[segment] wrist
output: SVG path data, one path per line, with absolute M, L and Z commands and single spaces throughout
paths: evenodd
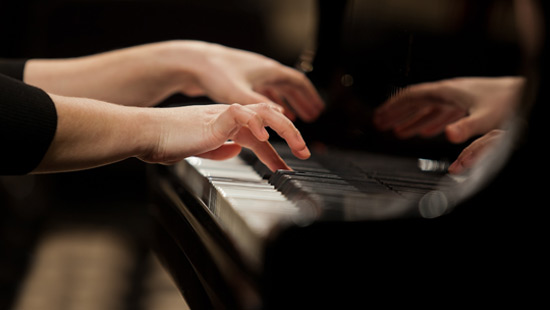
M 188 40 L 179 40 L 175 41 L 170 41 L 159 43 L 158 57 L 163 60 L 163 66 L 169 70 L 169 74 L 173 79 L 175 91 L 191 96 L 196 96 L 205 95 L 200 79 L 200 76 L 212 69 L 210 63 L 213 55 L 217 55 L 214 50 L 221 48 L 218 44 L 200 41 Z
M 135 157 L 147 161 L 143 159 L 151 158 L 154 154 L 158 154 L 161 143 L 162 131 L 162 124 L 163 118 L 156 115 L 161 112 L 158 108 L 134 108 L 127 118 L 128 126 L 132 128 L 135 131 L 132 138 L 131 157 Z

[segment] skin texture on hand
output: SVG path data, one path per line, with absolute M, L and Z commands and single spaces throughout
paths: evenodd
M 198 86 L 206 95 L 218 102 L 227 103 L 238 102 L 242 104 L 251 104 L 261 102 L 274 102 L 285 108 L 285 113 L 289 118 L 294 119 L 294 111 L 303 121 L 312 121 L 316 119 L 324 108 L 322 100 L 314 87 L 304 74 L 294 69 L 284 66 L 277 62 L 264 56 L 249 52 L 230 49 L 220 45 L 211 44 L 205 49 L 203 54 L 204 58 L 199 69 L 201 73 L 196 73 Z
M 296 115 L 305 121 L 314 121 L 324 109 L 324 103 L 314 87 L 303 73 L 261 55 L 220 45 L 197 41 L 165 41 L 121 49 L 89 56 L 65 59 L 32 59 L 27 62 L 24 74 L 24 81 L 54 94 L 71 97 L 85 97 L 124 105 L 139 106 L 153 106 L 173 94 L 182 93 L 191 96 L 206 96 L 219 103 L 229 103 L 252 104 L 264 102 L 276 103 L 285 108 L 285 114 L 292 119 Z
M 294 155 L 302 159 L 308 158 L 310 153 L 299 132 L 290 120 L 283 115 L 281 108 L 273 104 L 265 103 L 244 106 L 239 104 L 220 104 L 167 108 L 128 107 L 90 99 L 50 95 L 56 106 L 58 114 L 58 127 L 52 143 L 44 158 L 34 173 L 56 172 L 87 169 L 119 161 L 131 157 L 136 157 L 148 163 L 172 164 L 190 156 L 199 156 L 215 159 L 223 159 L 235 156 L 239 153 L 242 147 L 250 148 L 267 167 L 274 171 L 280 169 L 290 169 L 268 142 L 269 135 L 264 127 L 269 126 L 287 142 Z
M 273 104 L 262 103 L 244 106 L 239 104 L 226 105 L 221 104 L 202 106 L 193 106 L 178 108 L 154 109 L 154 117 L 161 121 L 156 125 L 161 127 L 154 131 L 159 133 L 158 143 L 150 144 L 155 147 L 138 156 L 143 161 L 169 164 L 179 161 L 186 157 L 194 155 L 214 159 L 224 159 L 237 155 L 242 147 L 250 148 L 264 164 L 273 171 L 280 169 L 290 169 L 275 151 L 268 141 L 269 135 L 264 127 L 269 126 L 286 141 L 295 156 L 302 159 L 308 159 L 310 153 L 302 137 L 290 120 L 283 115 L 280 108 Z
M 48 92 L 56 105 L 59 118 L 57 131 L 52 144 L 35 173 L 86 169 L 118 161 L 130 157 L 137 157 L 147 162 L 166 164 L 175 163 L 189 156 L 201 156 L 214 159 L 222 159 L 236 156 L 243 146 L 249 148 L 272 170 L 290 169 L 268 142 L 268 134 L 264 127 L 269 126 L 286 141 L 297 158 L 307 159 L 311 154 L 300 134 L 291 121 L 296 115 L 306 121 L 314 121 L 325 107 L 316 90 L 304 74 L 261 55 L 220 45 L 197 41 L 166 41 L 121 49 L 89 56 L 65 59 L 31 59 L 26 63 L 24 81 Z M 207 96 L 221 104 L 172 108 L 150 108 L 176 92 L 192 96 Z

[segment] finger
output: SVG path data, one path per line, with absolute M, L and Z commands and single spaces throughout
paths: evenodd
M 481 137 L 468 146 L 462 151 L 454 162 L 449 166 L 448 170 L 450 173 L 457 174 L 464 172 L 467 169 L 471 168 L 476 159 L 479 154 L 480 148 L 484 146 L 480 142 Z
M 376 110 L 373 118 L 374 124 L 380 131 L 388 130 L 408 121 L 418 113 L 421 107 L 429 105 L 431 103 L 421 100 L 405 100 L 402 98 L 395 98 Z
M 301 93 L 312 106 L 319 111 L 323 110 L 325 106 L 323 101 L 321 97 L 315 87 L 307 77 L 305 74 L 293 68 L 285 67 L 286 70 L 290 79 L 290 84 Z
M 239 104 L 232 104 L 223 112 L 217 117 L 213 125 L 213 131 L 215 136 L 222 141 L 232 138 L 243 126 L 248 126 L 251 132 L 261 141 L 267 141 L 269 135 L 264 126 L 262 120 L 256 112 Z M 265 105 L 269 107 L 269 104 Z
M 446 109 L 437 115 L 433 116 L 429 124 L 425 124 L 422 128 L 419 128 L 419 134 L 423 137 L 432 137 L 441 133 L 444 132 L 447 125 L 457 121 L 465 116 L 465 112 L 458 110 L 450 109 Z
M 245 147 L 251 149 L 255 153 L 259 160 L 267 166 L 271 171 L 275 171 L 281 169 L 288 170 L 292 170 L 284 161 L 279 155 L 269 142 L 260 141 L 255 138 L 248 128 L 243 127 L 234 138 L 235 142 Z
M 375 111 L 374 120 L 375 126 L 380 130 L 387 130 L 395 126 L 415 112 L 415 110 L 422 106 L 448 104 L 452 105 L 457 103 L 450 99 L 455 92 L 441 83 L 435 82 L 428 82 L 409 86 L 390 98 Z
M 466 112 L 454 106 L 446 104 L 438 104 L 436 105 L 429 105 L 416 110 L 409 118 L 408 120 L 402 120 L 401 123 L 395 126 L 395 132 L 398 137 L 407 138 L 417 135 L 424 137 L 431 137 L 444 131 L 446 125 L 455 121 L 465 116 Z
M 283 108 L 283 112 L 282 113 L 293 122 L 296 120 L 296 114 L 292 108 L 282 99 L 280 94 L 275 90 L 269 87 L 265 87 L 261 89 L 256 90 L 266 96 L 278 105 L 282 107 Z
M 289 103 L 296 112 L 299 117 L 305 121 L 311 121 L 317 118 L 324 109 L 325 105 L 321 97 L 314 86 L 305 74 L 289 67 L 283 67 L 275 80 L 268 84 L 277 90 Z
M 429 122 L 432 118 L 433 115 L 435 115 L 434 108 L 430 106 L 426 106 L 414 111 L 408 118 L 402 119 L 400 123 L 395 125 L 394 132 L 398 137 L 403 138 L 409 138 L 417 134 L 424 123 Z
M 449 166 L 448 171 L 451 173 L 460 173 L 467 169 L 473 167 L 487 151 L 491 146 L 495 145 L 505 132 L 506 131 L 500 130 L 492 130 L 486 134 L 481 137 L 477 139 L 464 149 L 454 162 Z
M 271 128 L 286 141 L 295 156 L 302 159 L 309 158 L 311 154 L 304 141 L 300 133 L 293 123 L 280 112 L 275 110 L 270 106 L 266 104 L 254 105 L 249 107 L 256 111 L 263 121 L 263 124 Z
M 241 146 L 235 143 L 231 142 L 226 142 L 226 143 L 222 145 L 218 148 L 201 154 L 196 155 L 196 156 L 209 159 L 219 160 L 223 160 L 227 159 L 232 158 L 238 155 L 242 149 Z
M 423 110 L 426 110 L 421 114 L 418 112 L 415 119 L 406 124 L 401 125 L 395 129 L 399 137 L 410 137 L 417 134 L 426 138 L 434 136 L 444 131 L 446 125 L 456 121 L 465 115 L 465 111 L 459 110 L 455 107 L 441 103 L 440 105 L 427 107 Z
M 291 107 L 302 120 L 306 122 L 312 122 L 319 116 L 322 111 L 316 104 L 308 99 L 303 91 L 301 91 L 290 85 L 281 85 L 276 88 L 286 100 Z
M 484 146 L 484 145 L 476 140 L 462 151 L 454 162 L 450 165 L 448 169 L 449 173 L 455 174 L 459 174 L 472 167 L 479 157 L 481 150 Z
M 269 98 L 251 89 L 246 89 L 244 90 L 243 91 L 243 95 L 239 97 L 235 97 L 238 99 L 234 101 L 239 103 L 242 104 L 246 105 L 251 104 L 255 104 L 265 102 L 271 102 L 273 101 Z
M 445 129 L 446 135 L 448 140 L 454 143 L 462 143 L 475 136 L 476 135 L 485 133 L 486 130 L 482 121 L 479 116 L 473 115 L 469 115 L 471 116 L 464 117 L 453 123 L 448 125 Z
M 459 156 L 457 158 L 448 168 L 448 172 L 452 174 L 459 174 L 464 172 L 467 168 L 465 163 L 467 159 L 471 156 L 471 153 L 470 153 L 465 150 L 463 150 Z

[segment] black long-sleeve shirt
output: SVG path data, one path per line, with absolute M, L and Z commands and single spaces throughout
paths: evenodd
M 43 158 L 53 139 L 57 126 L 57 115 L 54 103 L 45 91 L 22 82 L 25 60 L 0 60 L 0 175 L 16 175 L 27 174 L 36 168 Z

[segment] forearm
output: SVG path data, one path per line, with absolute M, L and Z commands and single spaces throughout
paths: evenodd
M 170 95 L 182 91 L 183 85 L 193 85 L 194 73 L 191 68 L 197 63 L 197 58 L 204 43 L 189 41 L 173 41 L 137 46 L 84 57 L 65 59 L 32 59 L 27 62 L 24 74 L 24 82 L 39 87 L 51 93 L 66 96 L 91 98 L 124 105 L 143 106 L 150 106 L 158 103 Z
M 55 104 L 58 117 L 57 129 L 53 141 L 41 162 L 32 173 L 44 173 L 87 169 L 112 163 L 131 157 L 138 156 L 154 138 L 155 130 L 151 130 L 148 125 L 147 116 L 144 112 L 145 108 L 127 107 L 89 99 L 64 97 L 54 95 L 50 95 Z
M 171 164 L 193 155 L 222 159 L 237 155 L 241 147 L 248 147 L 257 154 L 259 159 L 274 171 L 289 168 L 267 141 L 269 135 L 264 127 L 269 126 L 286 140 L 293 153 L 299 158 L 306 159 L 311 155 L 299 132 L 288 118 L 283 115 L 280 109 L 270 104 L 256 104 L 245 107 L 239 104 L 227 105 L 223 104 L 191 106 L 172 108 L 129 107 L 90 99 L 76 98 L 50 95 L 57 111 L 57 128 L 51 144 L 43 159 L 33 173 L 57 172 L 87 169 L 108 164 L 132 157 L 151 163 Z M 226 144 L 231 139 L 236 145 Z

